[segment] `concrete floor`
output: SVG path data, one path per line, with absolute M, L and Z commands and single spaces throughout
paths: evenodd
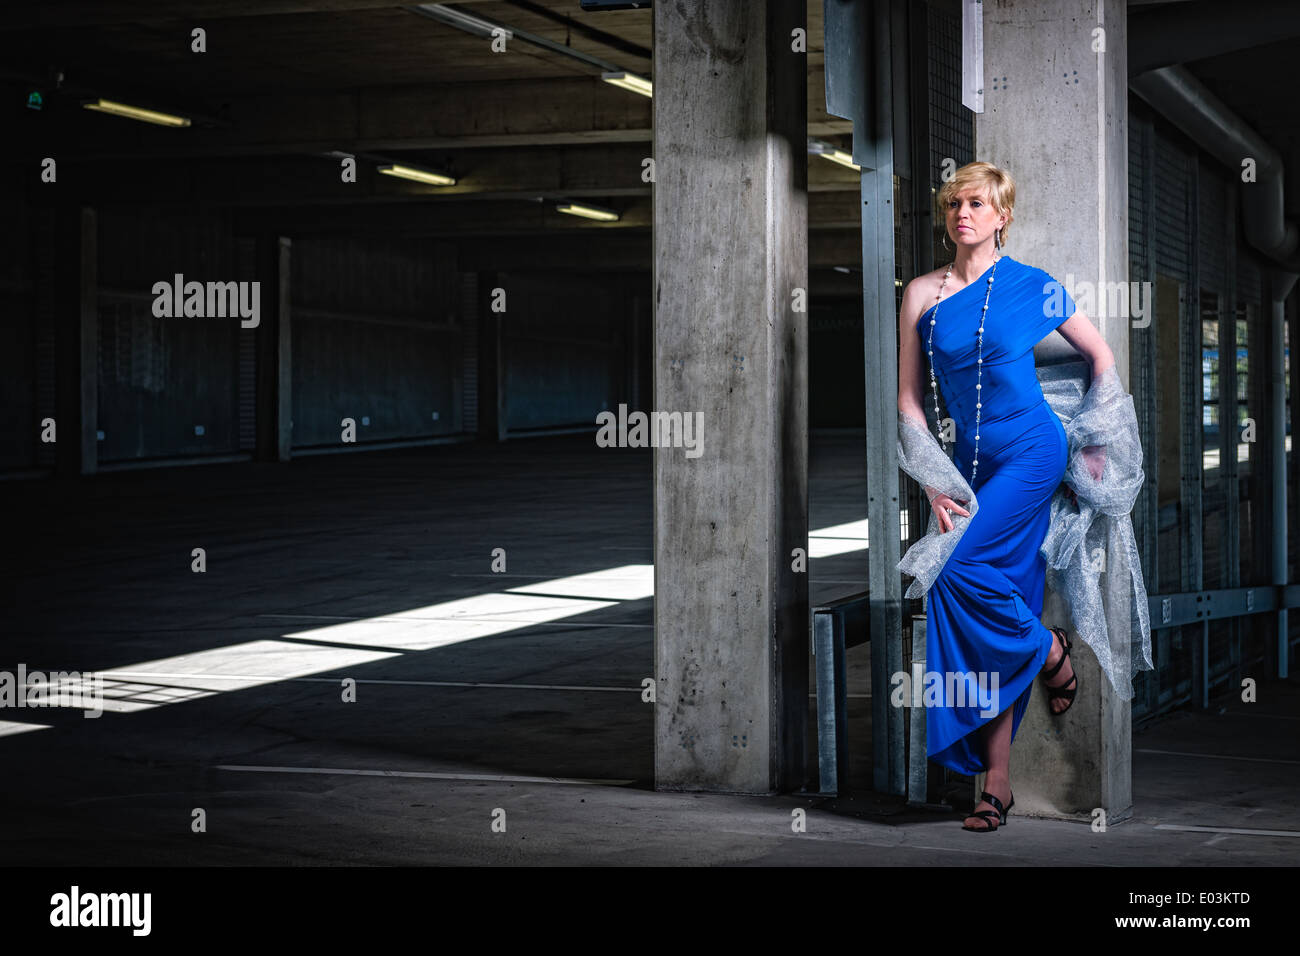
M 1 709 L 0 864 L 495 864 L 1280 865 L 1300 861 L 1300 697 L 1295 682 L 1260 685 L 1260 703 L 1168 716 L 1138 733 L 1134 756 L 1135 817 L 1100 834 L 1078 824 L 1016 817 L 996 836 L 962 832 L 959 814 L 906 809 L 901 799 L 870 794 L 869 647 L 851 651 L 850 707 L 856 798 L 679 794 L 652 790 L 652 715 L 639 684 L 652 673 L 650 452 L 598 449 L 584 436 L 297 459 L 288 465 L 243 464 L 107 473 L 85 482 L 0 482 L 18 544 L 5 555 L 6 616 L 0 668 L 106 672 L 113 709 L 94 721 L 71 709 Z M 812 528 L 822 529 L 860 520 L 865 511 L 860 434 L 817 437 L 811 461 Z M 842 527 L 824 543 L 850 549 L 812 562 L 816 602 L 863 589 L 866 556 Z M 791 832 L 792 809 L 807 810 L 807 833 Z M 490 570 L 494 548 L 506 549 L 506 574 Z M 206 550 L 206 573 L 191 571 L 193 548 Z M 356 680 L 356 702 L 343 702 L 343 678 Z M 194 833 L 195 810 L 202 810 L 206 831 Z

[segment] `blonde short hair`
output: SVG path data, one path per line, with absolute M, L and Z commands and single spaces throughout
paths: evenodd
M 987 194 L 990 203 L 998 214 L 1007 216 L 1007 221 L 999 230 L 998 242 L 1005 245 L 1009 227 L 1014 219 L 1015 183 L 1010 173 L 988 162 L 978 161 L 963 166 L 956 171 L 952 178 L 939 189 L 937 200 L 941 219 L 945 218 L 948 205 L 957 193 L 969 188 L 974 188 Z

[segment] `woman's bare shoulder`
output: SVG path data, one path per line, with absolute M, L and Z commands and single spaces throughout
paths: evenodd
M 904 291 L 912 291 L 916 294 L 923 294 L 927 293 L 932 297 L 937 295 L 944 276 L 949 266 L 944 265 L 925 273 L 918 275 L 909 283 Z
M 937 267 L 929 272 L 918 275 L 913 281 L 925 280 L 940 281 L 946 272 L 951 266 L 951 264 L 945 264 Z
M 903 314 L 909 316 L 913 325 L 926 308 L 936 301 L 947 266 L 943 266 L 929 272 L 918 275 L 908 283 L 904 290 L 903 299 Z

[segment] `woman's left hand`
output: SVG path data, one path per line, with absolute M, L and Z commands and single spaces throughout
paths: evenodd
M 1105 445 L 1093 445 L 1082 448 L 1084 460 L 1089 472 L 1095 480 L 1100 480 L 1104 472 L 1106 461 Z

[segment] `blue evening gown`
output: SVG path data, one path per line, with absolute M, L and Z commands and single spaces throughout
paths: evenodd
M 1048 273 L 1003 255 L 997 265 L 984 326 L 978 464 L 973 488 L 980 505 L 958 545 L 927 592 L 927 672 L 943 678 L 943 705 L 926 707 L 928 758 L 959 772 L 972 775 L 987 769 L 978 728 L 1013 703 L 1012 740 L 1028 704 L 1032 682 L 1048 657 L 1054 638 L 1041 621 L 1047 563 L 1039 552 L 1049 526 L 1051 499 L 1066 474 L 1068 447 L 1065 429 L 1044 398 L 1035 372 L 1033 347 L 1074 314 L 1076 304 Z M 926 363 L 931 361 L 948 411 L 956 426 L 954 463 L 969 483 L 974 458 L 978 331 L 991 267 L 978 279 L 940 301 L 930 357 L 926 353 L 934 307 L 924 312 L 916 326 Z M 997 679 L 995 704 L 988 708 L 965 690 L 956 696 L 958 675 L 982 675 L 990 692 Z

